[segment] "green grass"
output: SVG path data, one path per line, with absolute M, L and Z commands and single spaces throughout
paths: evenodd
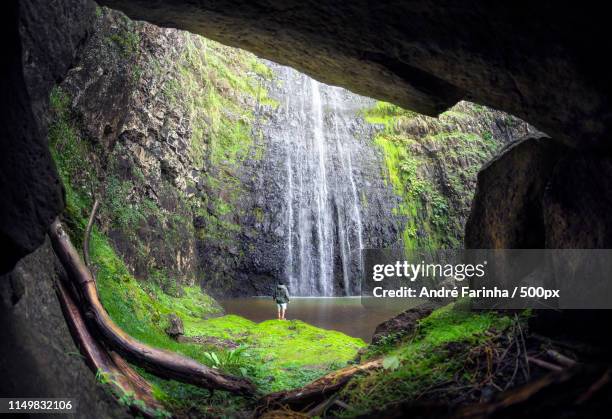
M 272 391 L 301 386 L 354 358 L 358 350 L 365 345 L 363 341 L 335 331 L 321 329 L 299 321 L 286 321 L 270 320 L 258 324 L 241 317 L 233 315 L 220 316 L 221 310 L 218 304 L 197 286 L 183 288 L 182 297 L 173 297 L 164 292 L 154 281 L 142 282 L 136 280 L 103 234 L 94 226 L 91 238 L 90 251 L 102 303 L 113 320 L 126 332 L 138 340 L 155 347 L 170 350 L 192 358 L 202 363 L 224 369 L 230 373 L 246 375 L 254 381 L 262 392 Z M 155 386 L 156 395 L 172 411 L 197 409 L 208 414 L 215 413 L 220 406 L 229 411 L 244 409 L 249 402 L 245 399 L 218 392 L 211 396 L 208 392 L 189 385 L 160 379 L 149 374 L 144 374 Z M 164 331 L 168 324 L 167 315 L 171 313 L 179 315 L 184 323 L 186 336 L 208 336 L 231 341 L 241 346 L 240 357 L 231 365 L 212 365 L 208 354 L 214 353 L 222 360 L 230 351 L 210 345 L 177 342 L 167 336 Z M 91 202 L 66 185 L 67 201 L 66 222 L 71 226 L 70 233 L 75 242 L 82 235 L 86 224 L 85 213 Z
M 436 310 L 429 316 L 420 321 L 417 332 L 412 336 L 400 336 L 369 348 L 364 358 L 384 357 L 383 370 L 355 378 L 342 392 L 340 397 L 352 407 L 355 412 L 364 412 L 398 401 L 416 399 L 430 388 L 450 382 L 463 380 L 468 383 L 471 378 L 471 372 L 465 368 L 465 360 L 469 351 L 469 345 L 479 345 L 492 338 L 485 332 L 506 330 L 512 323 L 511 318 L 493 313 L 472 312 L 463 307 L 461 302 Z
M 205 320 L 191 320 L 185 323 L 186 334 L 191 336 L 204 335 L 230 340 L 248 349 L 249 354 L 259 365 L 254 370 L 254 377 L 263 391 L 274 391 L 299 386 L 339 365 L 344 365 L 355 357 L 357 351 L 366 345 L 361 339 L 350 337 L 340 332 L 322 329 L 297 320 L 287 321 L 270 320 L 259 323 L 255 323 L 236 315 L 227 315 L 222 317 Z

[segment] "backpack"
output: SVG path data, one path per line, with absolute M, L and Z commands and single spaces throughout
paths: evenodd
M 281 304 L 287 303 L 289 300 L 288 291 L 285 285 L 278 285 L 275 289 L 273 297 L 276 302 L 276 303 Z

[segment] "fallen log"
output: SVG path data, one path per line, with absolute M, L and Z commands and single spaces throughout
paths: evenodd
M 143 415 L 152 418 L 158 416 L 163 407 L 153 396 L 151 386 L 127 365 L 125 361 L 115 354 L 115 356 L 109 355 L 105 349 L 95 340 L 88 330 L 85 322 L 78 308 L 65 285 L 59 281 L 55 283 L 55 288 L 61 308 L 72 336 L 87 364 L 94 372 L 103 374 L 112 391 L 117 395 L 131 394 L 134 399 L 143 403 L 130 403 L 130 409 L 134 413 Z
M 96 199 L 94 202 L 86 228 L 83 239 L 83 256 L 84 262 L 86 267 L 91 270 L 91 262 L 89 252 L 89 242 L 91 234 L 91 230 L 93 226 L 95 215 L 99 207 L 99 201 Z
M 219 371 L 201 364 L 194 360 L 169 351 L 154 348 L 137 341 L 122 330 L 114 323 L 100 302 L 92 274 L 84 264 L 58 219 L 51 225 L 48 233 L 54 250 L 70 278 L 79 290 L 83 299 L 86 317 L 93 323 L 107 345 L 131 362 L 162 378 L 172 379 L 208 389 L 219 389 L 241 394 L 251 394 L 255 393 L 255 387 L 248 379 L 236 377 Z
M 312 407 L 324 402 L 333 394 L 342 389 L 355 375 L 382 368 L 382 359 L 376 359 L 362 364 L 350 366 L 344 368 L 330 373 L 300 388 L 292 390 L 273 393 L 267 395 L 260 400 L 256 411 L 256 415 L 260 415 L 267 410 L 288 407 L 294 410 L 300 410 Z

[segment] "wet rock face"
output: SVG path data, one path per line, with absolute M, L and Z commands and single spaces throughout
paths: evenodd
M 322 84 L 295 70 L 269 62 L 265 62 L 275 76 L 268 86 L 270 96 L 278 102 L 278 108 L 266 110 L 259 123 L 266 148 L 261 158 L 248 161 L 237 170 L 247 193 L 240 204 L 239 224 L 244 232 L 234 252 L 245 255 L 236 269 L 239 280 L 227 281 L 225 292 L 240 295 L 270 295 L 277 281 L 282 280 L 287 284 L 292 295 L 312 296 L 358 295 L 361 275 L 359 247 L 387 247 L 396 244 L 402 220 L 392 213 L 398 198 L 384 176 L 384 162 L 380 151 L 372 141 L 377 128 L 367 123 L 360 113 L 374 104 L 373 100 L 353 94 L 343 89 Z
M 192 31 L 230 44 L 248 49 L 266 58 L 295 67 L 324 82 L 344 86 L 357 93 L 390 101 L 425 114 L 436 114 L 464 98 L 516 115 L 557 139 L 576 145 L 609 145 L 612 120 L 609 100 L 611 89 L 605 68 L 595 54 L 587 54 L 585 50 L 610 50 L 610 37 L 607 33 L 606 14 L 594 7 L 576 8 L 570 5 L 535 2 L 519 7 L 512 3 L 457 1 L 440 3 L 426 0 L 372 5 L 364 2 L 298 1 L 275 0 L 271 1 L 159 1 L 154 4 L 143 0 L 102 0 L 103 4 L 123 10 L 132 17 Z

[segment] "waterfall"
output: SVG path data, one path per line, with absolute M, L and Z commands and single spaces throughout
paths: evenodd
M 279 81 L 272 92 L 280 103 L 274 128 L 269 135 L 282 161 L 278 161 L 279 169 L 283 174 L 283 219 L 285 224 L 284 275 L 292 294 L 306 296 L 354 295 L 359 292 L 359 276 L 362 264 L 360 251 L 363 247 L 363 231 L 358 186 L 359 182 L 354 166 L 354 153 L 359 153 L 360 146 L 351 129 L 351 122 L 357 119 L 357 111 L 365 99 L 339 88 L 328 86 L 292 69 L 269 63 Z
M 353 148 L 346 145 L 341 142 L 342 139 L 351 139 L 351 136 L 347 129 L 347 125 L 340 110 L 339 101 L 339 92 L 340 88 L 333 88 L 331 97 L 332 101 L 334 133 L 335 133 L 337 150 L 344 172 L 347 174 L 350 186 L 352 201 L 350 205 L 351 224 L 343 222 L 340 236 L 341 243 L 345 290 L 351 290 L 350 283 L 348 278 L 350 262 L 350 258 L 356 257 L 359 269 L 362 269 L 363 265 L 361 250 L 363 247 L 363 230 L 361 218 L 360 202 L 353 171 L 352 158 L 351 153 Z M 353 249 L 351 237 L 355 236 L 357 248 Z M 349 229 L 352 225 L 355 230 L 353 235 Z

